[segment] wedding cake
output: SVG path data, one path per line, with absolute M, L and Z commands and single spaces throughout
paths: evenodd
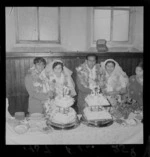
M 112 119 L 111 115 L 109 114 L 110 113 L 105 110 L 92 111 L 91 108 L 87 107 L 86 107 L 83 112 L 84 112 L 84 118 L 85 116 L 86 120 L 90 121 L 95 120 L 101 120 L 108 119 Z
M 53 123 L 60 124 L 68 124 L 72 123 L 76 121 L 76 113 L 73 108 L 70 107 L 67 109 L 56 108 L 54 112 L 54 109 L 53 112 L 51 116 L 51 120 Z
M 63 108 L 67 108 L 73 105 L 74 101 L 74 100 L 71 96 L 67 95 L 63 96 L 57 96 L 54 101 L 55 105 Z
M 108 101 L 102 93 L 99 93 L 99 91 L 92 91 L 92 93 L 88 95 L 85 99 L 85 103 L 86 102 L 88 106 L 84 108 L 83 112 L 83 116 L 87 119 L 85 120 L 99 120 L 108 119 L 112 119 L 112 118 L 109 112 L 105 110 L 105 108 L 103 107 L 108 106 L 110 105 Z
M 74 101 L 74 100 L 71 96 L 67 95 L 63 96 L 58 96 L 52 101 L 51 101 L 53 108 L 49 114 L 50 116 L 49 115 L 49 120 L 54 123 L 60 124 L 64 125 L 62 124 L 67 124 L 75 122 L 77 117 L 75 110 L 71 107 L 73 105 Z
M 85 99 L 85 101 L 88 105 L 89 106 L 106 106 L 110 105 L 108 101 L 102 94 L 98 93 L 94 94 L 96 93 L 92 93 L 88 95 Z

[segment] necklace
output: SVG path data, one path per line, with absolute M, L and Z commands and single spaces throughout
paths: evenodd
M 63 84 L 64 82 L 64 77 L 62 73 L 61 73 L 60 77 L 59 77 L 54 74 L 54 77 L 57 83 Z
M 89 73 L 89 78 L 93 80 L 96 78 L 96 66 L 94 66 L 91 70 L 88 66 L 87 64 L 86 67 L 87 65 L 87 69 Z

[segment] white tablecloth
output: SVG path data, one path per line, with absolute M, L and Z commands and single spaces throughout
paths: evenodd
M 59 144 L 143 144 L 143 124 L 141 123 L 135 126 L 122 126 L 116 123 L 114 123 L 111 125 L 107 127 L 102 127 L 98 128 L 94 127 L 89 127 L 81 123 L 77 128 L 70 130 L 54 130 L 51 132 L 47 134 L 44 133 L 39 131 L 40 132 L 29 132 L 29 131 L 24 134 L 17 134 L 10 125 L 6 122 L 6 144 L 34 144 L 54 144 L 52 145 Z

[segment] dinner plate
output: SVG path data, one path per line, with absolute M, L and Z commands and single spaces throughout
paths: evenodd
M 88 126 L 95 127 L 104 127 L 109 126 L 113 124 L 113 119 L 108 119 L 94 120 L 88 121 L 83 115 L 81 118 L 81 122 L 86 125 Z
M 47 121 L 47 125 L 52 127 L 57 130 L 68 130 L 73 129 L 79 126 L 79 121 L 77 118 L 76 121 L 71 123 L 65 124 L 61 124 L 55 123 L 49 120 Z

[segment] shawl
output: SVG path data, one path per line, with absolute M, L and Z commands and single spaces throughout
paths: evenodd
M 61 75 L 59 79 L 55 74 L 53 70 L 53 65 L 55 62 L 59 62 L 64 63 L 60 60 L 54 60 L 54 61 L 48 64 L 45 69 L 45 74 L 48 78 L 50 87 L 52 89 L 57 93 L 55 94 L 62 94 L 65 89 L 66 92 L 64 93 L 68 93 L 70 89 L 72 91 L 73 95 L 76 95 L 75 89 L 75 85 L 71 77 L 72 73 L 71 69 L 70 71 L 66 66 L 63 66 L 63 72 L 62 70 Z
M 104 77 L 106 84 L 106 90 L 109 91 L 118 91 L 122 89 L 120 88 L 123 88 L 127 87 L 128 82 L 128 78 L 126 74 L 115 60 L 111 59 L 108 59 L 103 62 L 101 64 L 102 67 L 105 72 L 105 79 Z M 113 71 L 110 75 L 108 74 L 105 67 L 107 62 L 110 61 L 111 61 L 115 63 L 115 67 Z

